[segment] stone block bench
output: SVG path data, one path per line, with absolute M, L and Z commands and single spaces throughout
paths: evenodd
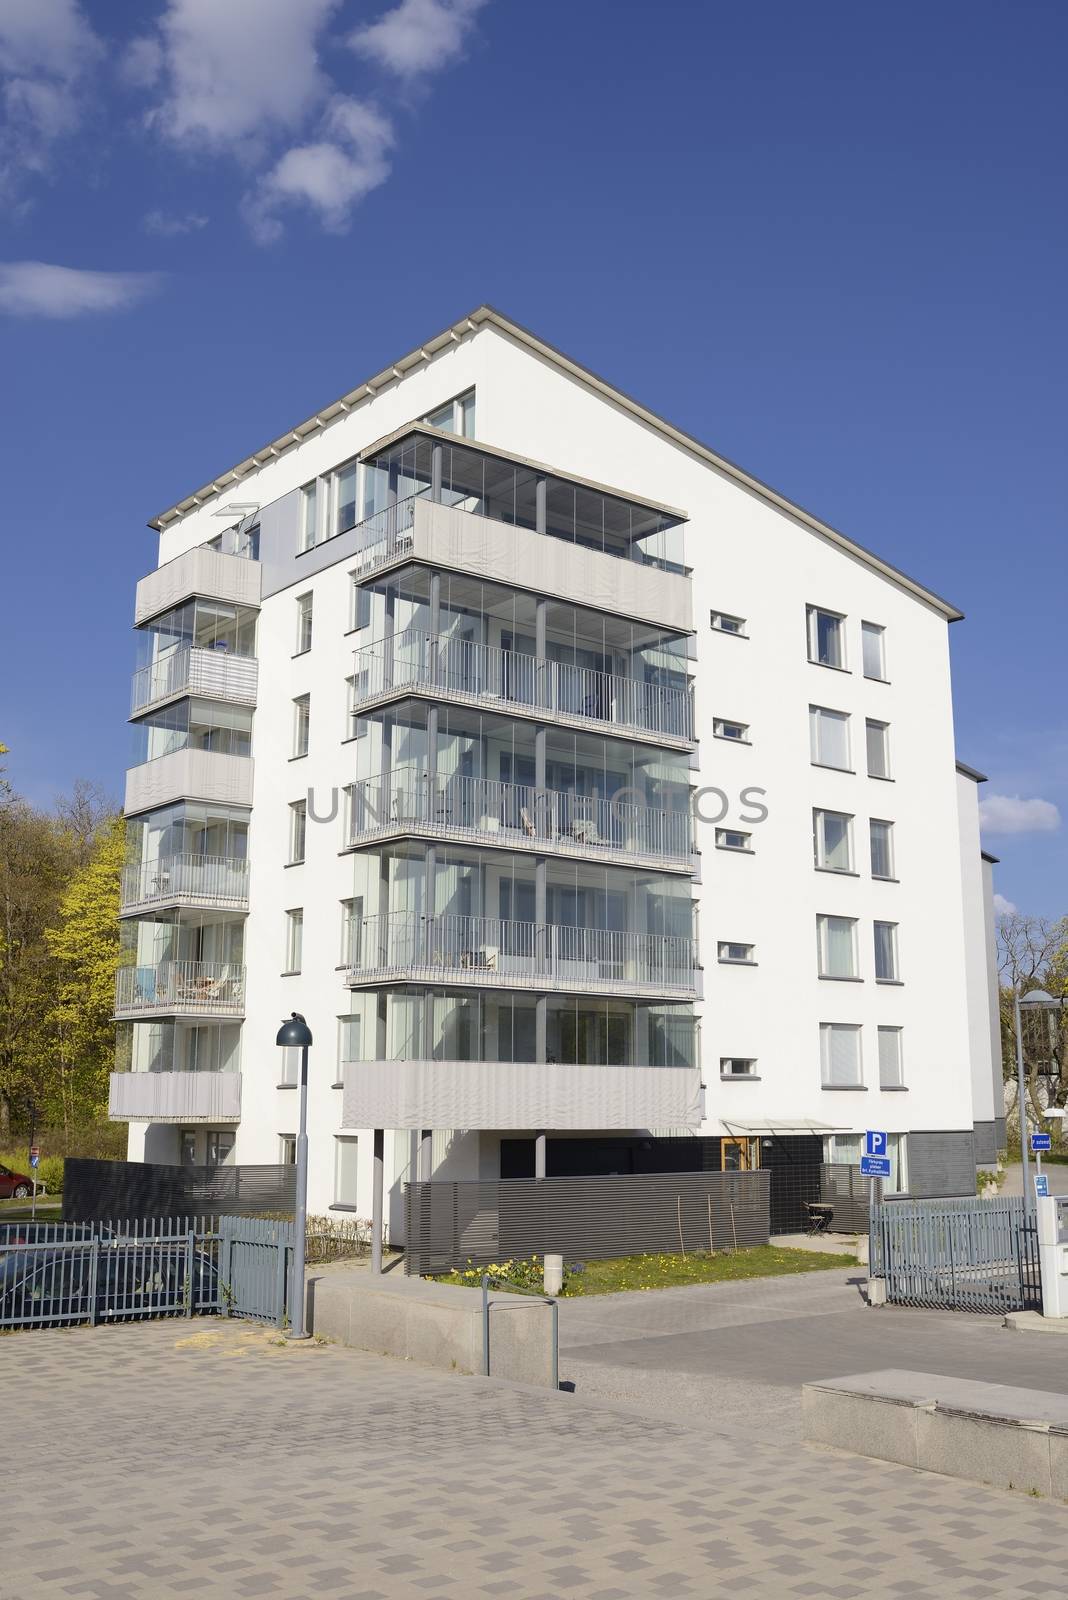
M 961 1479 L 1068 1500 L 1068 1395 L 904 1370 L 892 1369 L 804 1384 L 802 1392 L 804 1434 L 808 1441 Z

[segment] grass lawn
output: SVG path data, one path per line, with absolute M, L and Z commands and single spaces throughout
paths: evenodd
M 701 1283 L 731 1282 L 745 1279 L 857 1267 L 855 1256 L 773 1247 L 769 1245 L 740 1250 L 733 1253 L 646 1254 L 624 1258 L 586 1261 L 583 1272 L 566 1272 L 563 1293 L 565 1297 L 651 1290 Z M 481 1278 L 480 1268 L 463 1273 L 455 1272 L 438 1277 L 437 1281 L 477 1288 Z M 516 1281 L 529 1287 L 540 1286 L 540 1271 L 532 1275 L 530 1262 L 516 1262 Z
M 30 1220 L 32 1213 L 32 1200 L 11 1199 L 0 1200 L 0 1222 L 9 1222 Z M 37 1220 L 58 1220 L 62 1204 L 62 1197 L 54 1194 L 43 1195 L 39 1193 L 37 1199 Z

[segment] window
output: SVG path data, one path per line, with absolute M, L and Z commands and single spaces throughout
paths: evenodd
M 303 927 L 303 908 L 296 908 L 285 912 L 285 943 L 284 972 L 289 973 L 297 973 L 301 972 Z
M 357 479 L 357 463 L 351 462 L 339 469 L 334 476 L 335 520 L 334 533 L 339 534 L 344 533 L 356 525 Z
M 878 1031 L 879 1080 L 881 1089 L 903 1089 L 902 1028 L 879 1026 Z
M 720 1073 L 721 1079 L 748 1077 L 756 1076 L 755 1068 L 757 1064 L 755 1058 L 720 1058 Z
M 885 661 L 885 629 L 880 625 L 868 622 L 861 622 L 862 640 L 863 674 L 867 678 L 880 681 L 886 681 Z
M 742 742 L 748 742 L 749 726 L 739 722 L 722 719 L 714 719 L 713 731 L 714 737 Z
M 371 591 L 362 585 L 355 573 L 352 577 L 350 609 L 350 632 L 369 627 L 371 620 Z
M 897 947 L 897 925 L 889 922 L 875 921 L 874 926 L 875 974 L 877 980 L 885 982 L 896 982 L 898 978 Z
M 807 609 L 808 643 L 808 657 L 811 662 L 837 668 L 844 668 L 844 617 L 809 605 Z
M 348 1063 L 361 1061 L 362 1057 L 361 1045 L 362 1029 L 362 1017 L 358 1014 L 339 1016 L 338 1023 L 338 1056 L 336 1076 L 337 1087 L 343 1085 L 345 1078 L 345 1069 Z
M 866 732 L 867 768 L 869 776 L 879 778 L 889 778 L 889 746 L 888 741 L 889 727 L 887 723 L 868 719 L 865 724 Z
M 198 1143 L 198 1131 L 193 1129 L 182 1129 L 180 1135 L 180 1161 L 183 1166 L 197 1165 Z
M 429 426 L 464 437 L 471 438 L 475 437 L 475 390 L 471 389 L 463 394 L 445 403 L 436 410 L 421 419 Z
M 907 1138 L 904 1134 L 889 1133 L 887 1153 L 891 1163 L 891 1173 L 889 1178 L 882 1180 L 883 1194 L 907 1191 Z M 846 1165 L 858 1168 L 864 1145 L 864 1136 L 860 1134 L 836 1134 L 825 1137 L 825 1159 L 829 1164 Z
M 342 943 L 341 956 L 342 964 L 350 968 L 359 965 L 361 953 L 363 921 L 363 896 L 341 901 L 342 915 Z
M 860 1025 L 836 1023 L 820 1023 L 820 1042 L 822 1086 L 826 1088 L 846 1088 L 862 1086 Z
M 755 964 L 755 947 L 751 944 L 747 944 L 722 941 L 718 943 L 718 958 L 721 963 Z
M 823 978 L 850 979 L 857 977 L 856 942 L 856 919 L 820 914 L 817 918 L 818 957 L 819 976 Z
M 279 1134 L 279 1162 L 284 1165 L 296 1165 L 296 1136 L 292 1134 Z
M 893 854 L 893 823 L 873 818 L 870 822 L 870 841 L 871 873 L 874 878 L 891 879 L 895 876 Z
M 853 871 L 852 846 L 852 815 L 814 808 L 813 815 L 814 859 L 816 867 L 830 871 L 849 872 Z
M 300 524 L 300 549 L 304 551 L 313 548 L 317 542 L 318 532 L 318 505 L 317 482 L 313 482 L 301 489 Z
M 294 714 L 293 757 L 298 758 L 307 756 L 309 748 L 310 722 L 310 695 L 304 695 L 294 699 Z
M 219 1130 L 209 1129 L 207 1135 L 207 1145 L 206 1149 L 208 1166 L 218 1166 L 226 1163 L 231 1159 L 235 1144 L 235 1134 L 229 1130 Z
M 334 1207 L 356 1210 L 357 1204 L 358 1140 L 350 1137 L 335 1137 Z
M 307 801 L 299 801 L 290 805 L 290 823 L 289 864 L 299 864 L 305 860 L 307 817 Z
M 313 601 L 313 596 L 311 592 L 300 595 L 296 600 L 297 612 L 297 627 L 296 654 L 302 654 L 310 650 L 312 645 Z
M 715 843 L 717 848 L 751 853 L 751 833 L 731 829 L 717 828 L 715 832 Z
M 842 770 L 850 770 L 849 717 L 847 713 L 810 705 L 810 730 L 811 760 L 815 764 Z
M 279 1081 L 279 1087 L 287 1088 L 299 1086 L 300 1078 L 300 1065 L 301 1051 L 299 1047 L 293 1046 L 286 1046 L 280 1052 L 282 1059 Z
M 740 637 L 746 637 L 746 619 L 734 615 L 712 611 L 710 615 L 710 621 L 713 631 L 718 631 Z

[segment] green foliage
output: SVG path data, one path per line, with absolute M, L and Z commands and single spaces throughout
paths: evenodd
M 651 1290 L 697 1283 L 730 1281 L 856 1266 L 856 1256 L 772 1247 L 767 1245 L 726 1253 L 648 1254 L 565 1266 L 562 1295 L 569 1296 Z M 506 1261 L 485 1269 L 472 1266 L 443 1276 L 438 1280 L 473 1287 L 480 1285 L 483 1270 L 506 1278 L 520 1286 L 541 1289 L 541 1258 L 534 1256 L 530 1260 Z
M 484 1267 L 473 1265 L 469 1259 L 467 1268 L 442 1275 L 437 1281 L 479 1287 L 484 1273 L 489 1275 L 492 1284 L 499 1283 L 511 1284 L 518 1288 L 539 1292 L 543 1292 L 544 1259 L 535 1254 L 528 1258 L 513 1258 Z M 577 1292 L 568 1287 L 577 1273 L 583 1269 L 565 1265 L 561 1293 Z

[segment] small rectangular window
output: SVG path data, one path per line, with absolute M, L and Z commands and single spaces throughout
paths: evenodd
M 752 1077 L 756 1075 L 756 1067 L 757 1063 L 755 1058 L 720 1058 L 720 1077 L 726 1078 Z
M 866 734 L 867 768 L 869 776 L 879 778 L 890 778 L 889 745 L 889 724 L 869 719 L 865 723 Z
M 313 615 L 313 594 L 309 592 L 296 597 L 297 615 L 297 625 L 296 654 L 304 654 L 311 649 L 312 641 Z
M 856 937 L 856 919 L 827 915 L 817 915 L 818 975 L 823 978 L 850 979 L 857 977 Z
M 893 852 L 893 824 L 888 821 L 870 819 L 870 843 L 871 873 L 874 878 L 893 879 L 895 875 Z
M 475 390 L 471 389 L 451 400 L 445 402 L 434 411 L 424 416 L 422 420 L 429 426 L 464 437 L 471 438 L 475 437 L 475 421 L 476 417 Z
M 740 742 L 749 742 L 749 726 L 736 721 L 723 719 L 714 719 L 713 732 L 715 737 Z
M 285 917 L 285 973 L 300 973 L 302 958 L 303 908 L 286 910 Z
M 354 573 L 352 577 L 352 585 L 350 607 L 350 631 L 362 630 L 370 625 L 372 595 L 371 590 L 365 587 Z
M 310 549 L 316 545 L 318 537 L 318 484 L 314 481 L 301 489 L 300 520 L 300 547 L 302 551 Z
M 822 1085 L 826 1088 L 858 1087 L 862 1085 L 861 1042 L 861 1030 L 859 1025 L 836 1023 L 820 1023 L 820 1032 Z
M 356 525 L 357 477 L 357 463 L 351 462 L 341 468 L 336 472 L 334 480 L 335 506 L 335 532 L 340 535 Z
M 814 860 L 817 867 L 830 871 L 853 872 L 852 846 L 852 816 L 827 810 L 813 809 Z
M 712 610 L 710 614 L 710 621 L 713 631 L 718 631 L 740 637 L 747 637 L 746 630 L 746 619 L 733 615 Z
M 293 703 L 294 709 L 293 742 L 293 758 L 305 757 L 309 750 L 310 728 L 310 696 L 306 694 L 295 699 Z
M 861 622 L 862 638 L 863 672 L 865 677 L 876 681 L 886 681 L 885 656 L 885 630 L 883 626 L 868 622 Z
M 362 1017 L 358 1014 L 339 1016 L 338 1023 L 338 1045 L 337 1082 L 342 1085 L 345 1080 L 345 1069 L 347 1064 L 362 1061 Z
M 888 922 L 876 921 L 874 927 L 875 974 L 877 980 L 887 982 L 896 982 L 898 978 L 897 939 L 897 924 Z
M 291 1134 L 279 1134 L 279 1160 L 282 1165 L 296 1165 L 296 1136 Z
M 815 764 L 842 770 L 850 770 L 849 714 L 822 707 L 810 705 L 810 732 L 811 760 Z
M 341 901 L 342 913 L 342 949 L 341 954 L 342 964 L 350 968 L 359 966 L 362 951 L 363 915 L 363 896 Z
M 807 609 L 808 647 L 808 658 L 814 663 L 837 668 L 845 668 L 844 640 L 844 616 L 811 606 Z
M 715 831 L 715 843 L 717 848 L 735 851 L 752 853 L 751 833 L 730 829 L 718 828 Z
M 289 864 L 301 864 L 305 859 L 307 819 L 307 801 L 298 801 L 290 805 L 290 815 Z
M 355 1211 L 357 1204 L 358 1143 L 357 1138 L 335 1136 L 335 1159 L 334 1206 Z
M 718 960 L 722 963 L 747 964 L 755 964 L 755 946 L 750 944 L 721 941 L 718 944 Z
M 878 1031 L 878 1046 L 880 1089 L 898 1089 L 904 1087 L 903 1076 L 902 1031 L 901 1027 L 891 1027 L 879 1026 Z

